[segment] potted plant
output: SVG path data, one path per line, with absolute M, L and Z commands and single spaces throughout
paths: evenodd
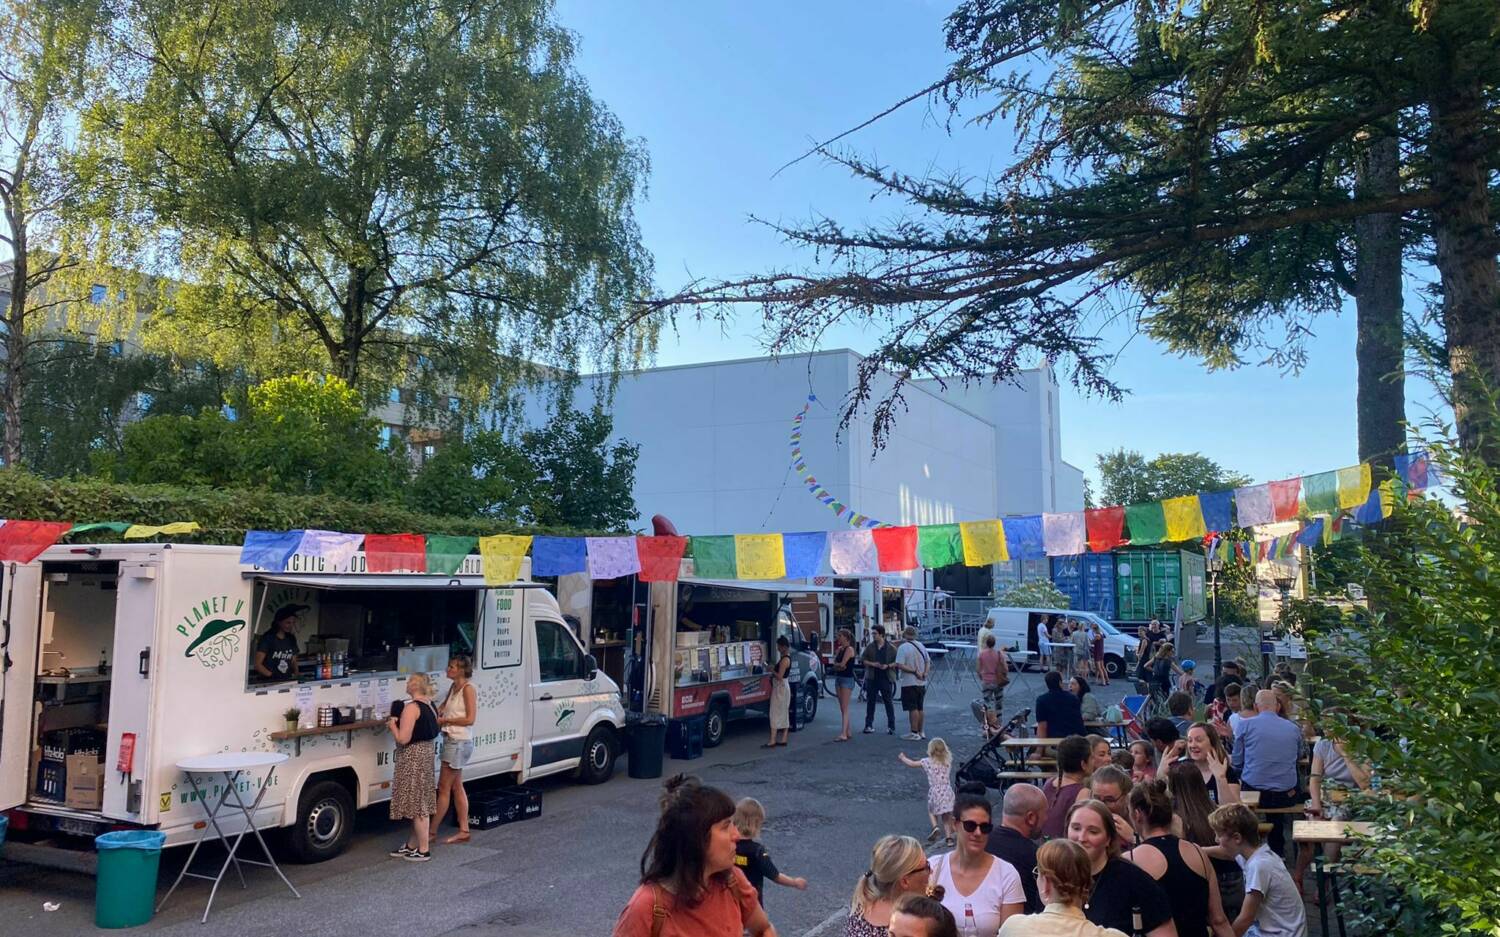
M 301 711 L 298 707 L 291 707 L 284 712 L 284 716 L 286 723 L 286 730 L 290 732 L 298 730 Z

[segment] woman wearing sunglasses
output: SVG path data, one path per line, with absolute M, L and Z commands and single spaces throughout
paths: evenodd
M 1007 918 L 1023 911 L 1025 895 L 1019 875 L 1011 864 L 986 852 L 988 837 L 993 828 L 991 803 L 981 795 L 965 794 L 956 799 L 953 814 L 957 839 L 957 849 L 932 860 L 932 883 L 945 889 L 942 903 L 956 919 L 960 933 L 966 933 L 972 919 L 974 932 L 981 937 L 993 937 Z
M 896 903 L 905 894 L 922 894 L 929 887 L 930 871 L 922 846 L 914 837 L 887 835 L 879 840 L 873 849 L 870 866 L 856 884 L 844 930 L 845 937 L 888 937 Z

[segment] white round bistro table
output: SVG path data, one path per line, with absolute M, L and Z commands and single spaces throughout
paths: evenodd
M 207 821 L 175 882 L 156 908 L 160 911 L 185 876 L 212 881 L 213 885 L 201 922 L 206 923 L 220 883 L 232 863 L 244 889 L 245 885 L 241 864 L 272 868 L 296 898 L 302 897 L 281 871 L 255 824 L 254 815 L 268 789 L 276 767 L 288 760 L 287 754 L 272 752 L 222 752 L 182 759 L 175 766 L 185 773 L 196 799 L 208 806 Z M 211 834 L 227 848 L 227 856 L 215 875 L 189 871 L 198 850 Z M 239 793 L 240 775 L 265 768 L 266 774 L 253 801 L 247 805 Z M 252 833 L 261 846 L 266 861 L 239 858 L 236 853 L 246 833 Z M 239 810 L 245 826 L 231 838 L 220 825 L 220 818 L 232 794 L 235 805 L 223 820 L 234 820 L 233 810 Z M 198 779 L 221 773 L 224 781 L 217 800 L 211 808 Z

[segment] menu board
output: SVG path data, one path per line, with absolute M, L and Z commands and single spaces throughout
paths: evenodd
M 507 589 L 489 590 L 485 606 L 482 640 L 480 644 L 482 669 L 517 665 L 520 661 L 521 651 L 520 646 L 521 594 L 519 590 Z

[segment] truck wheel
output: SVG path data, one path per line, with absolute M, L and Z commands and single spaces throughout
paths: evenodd
M 799 695 L 799 701 L 801 709 L 801 724 L 806 725 L 815 719 L 818 708 L 818 687 L 815 681 L 809 680 L 803 685 L 803 690 Z
M 613 773 L 617 754 L 617 746 L 613 731 L 604 726 L 596 726 L 587 737 L 584 747 L 579 772 L 579 778 L 583 783 L 598 784 L 609 780 Z
M 299 800 L 296 823 L 291 829 L 289 839 L 292 853 L 300 863 L 316 863 L 332 858 L 344 851 L 352 834 L 355 812 L 355 803 L 349 791 L 339 782 L 332 780 L 322 780 L 305 787 Z
M 705 721 L 704 734 L 704 748 L 710 748 L 716 747 L 721 744 L 725 737 L 727 718 L 727 706 L 720 702 L 712 705 L 709 710 Z
M 1125 665 L 1123 659 L 1115 655 L 1106 655 L 1104 660 L 1106 673 L 1111 680 L 1121 678 L 1125 673 Z

